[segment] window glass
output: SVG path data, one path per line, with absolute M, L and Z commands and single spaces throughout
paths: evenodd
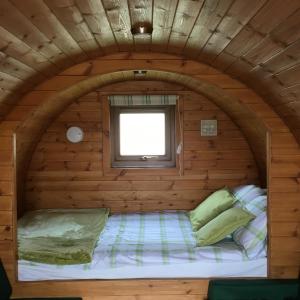
M 120 155 L 165 155 L 165 113 L 120 113 Z

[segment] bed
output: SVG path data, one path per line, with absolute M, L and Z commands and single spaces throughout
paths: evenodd
M 122 214 L 114 214 L 109 217 L 97 241 L 91 263 L 65 265 L 38 263 L 22 259 L 18 260 L 18 280 L 23 281 L 81 279 L 118 279 L 141 278 L 200 278 L 223 277 L 267 277 L 267 260 L 265 252 L 256 257 L 249 259 L 243 249 L 234 242 L 230 236 L 211 246 L 197 247 L 195 238 L 187 212 L 183 211 L 163 211 L 159 212 Z

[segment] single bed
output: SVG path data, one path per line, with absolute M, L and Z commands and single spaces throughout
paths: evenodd
M 258 257 L 249 260 L 243 250 L 229 237 L 211 246 L 197 247 L 196 242 L 189 218 L 186 212 L 182 211 L 161 211 L 163 212 L 120 214 L 110 216 L 97 242 L 91 263 L 71 265 L 61 265 L 37 263 L 25 260 L 18 260 L 18 280 L 23 281 L 82 279 L 118 279 L 141 278 L 200 278 L 223 277 L 267 277 L 267 259 L 265 253 L 261 253 Z

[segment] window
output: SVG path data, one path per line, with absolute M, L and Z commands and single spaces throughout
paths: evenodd
M 176 167 L 175 142 L 175 105 L 161 106 L 156 106 L 150 105 L 148 106 L 133 106 L 127 107 L 111 106 L 111 159 L 112 167 L 143 167 L 147 168 L 160 167 Z

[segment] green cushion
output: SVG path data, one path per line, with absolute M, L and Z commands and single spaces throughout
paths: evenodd
M 195 210 L 190 211 L 189 215 L 193 230 L 196 231 L 218 215 L 225 210 L 231 207 L 236 200 L 234 196 L 230 192 L 230 191 L 226 189 L 222 189 L 215 192 L 208 197 L 194 209 Z
M 234 231 L 238 228 L 247 224 L 251 219 L 255 218 L 254 215 L 238 207 L 233 207 L 223 212 L 215 218 L 198 230 L 196 233 L 197 246 L 204 246 L 213 244 L 223 239 Z

